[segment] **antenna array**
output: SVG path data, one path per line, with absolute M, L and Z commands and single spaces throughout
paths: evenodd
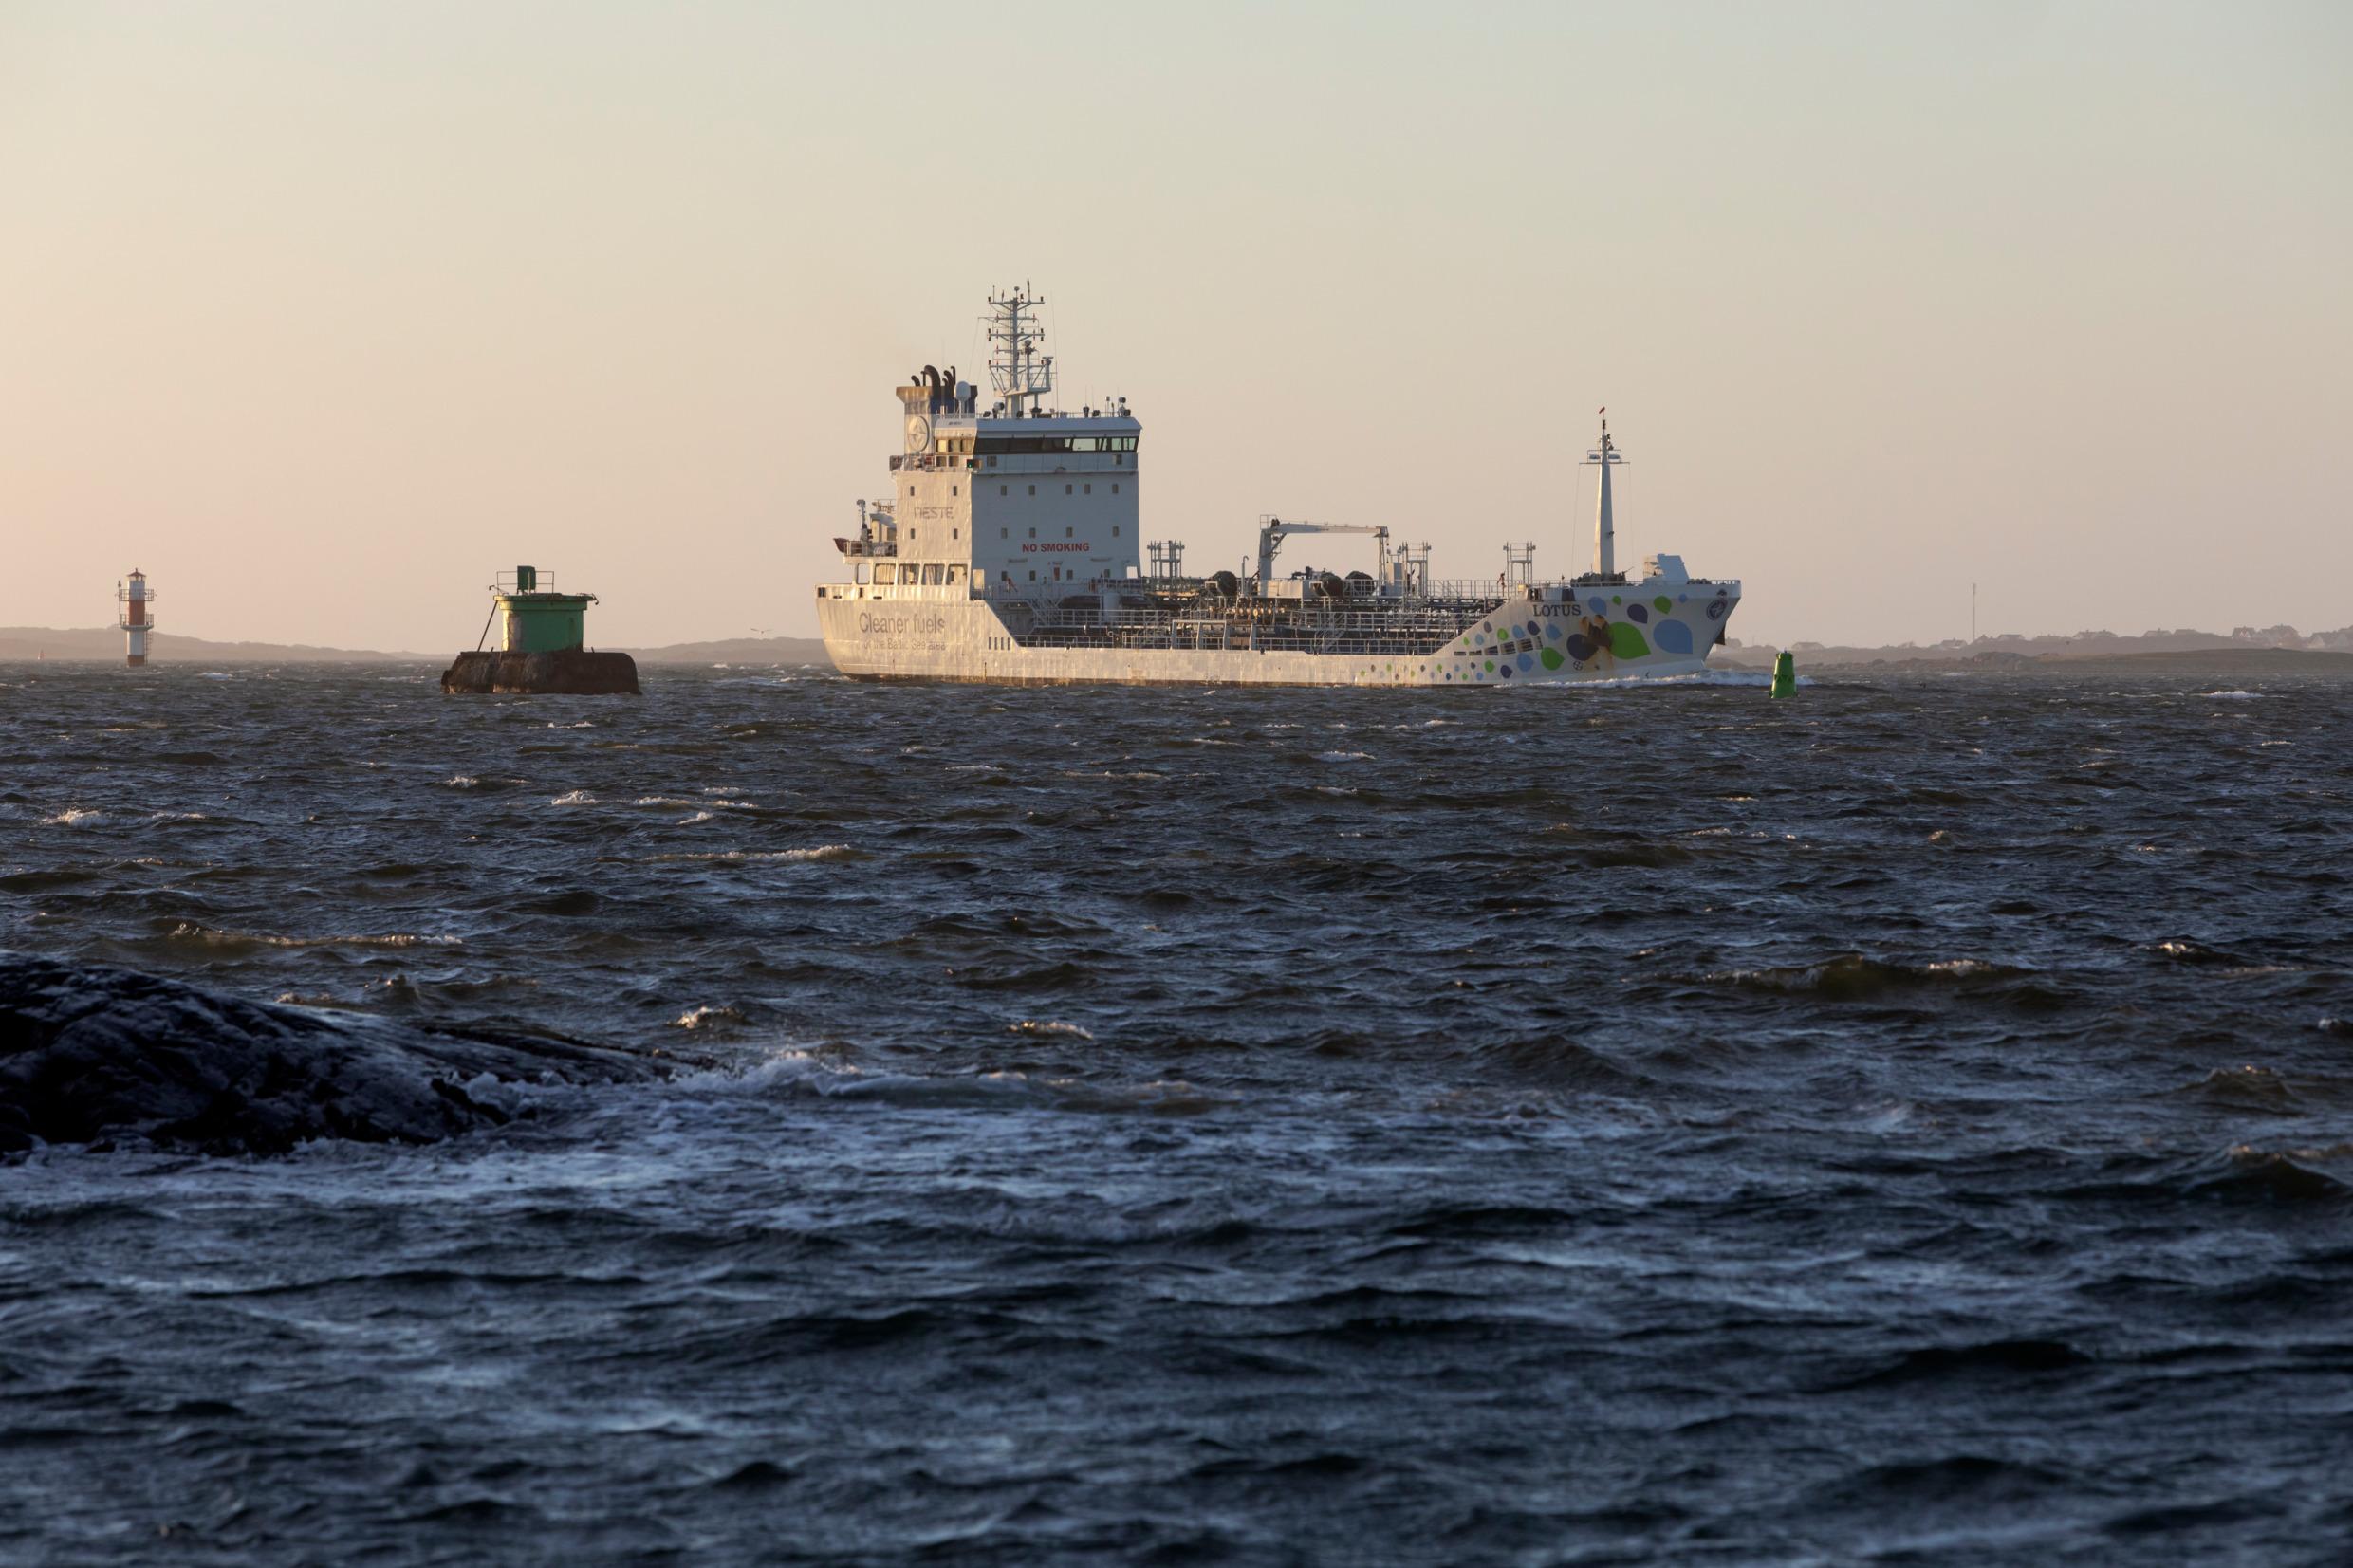
M 1035 408 L 1038 401 L 1053 389 L 1053 357 L 1040 352 L 1045 333 L 1036 320 L 1036 310 L 1046 303 L 1025 283 L 1002 297 L 993 293 L 988 302 L 991 313 L 982 319 L 991 347 L 989 366 L 993 390 L 1014 416 L 1021 416 L 1025 398 Z

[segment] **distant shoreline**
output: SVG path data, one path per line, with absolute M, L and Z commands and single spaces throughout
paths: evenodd
M 2066 673 L 2103 670 L 2147 673 L 2300 673 L 2353 675 L 2353 652 L 2264 647 L 2222 646 L 2205 648 L 2121 650 L 2112 652 L 1987 653 L 1967 654 L 1913 648 L 1878 649 L 1832 648 L 1797 652 L 1793 656 L 1800 673 L 1831 671 L 1894 673 L 2009 674 Z M 1718 650 L 1712 660 L 1729 668 L 1765 671 L 1772 667 L 1776 650 L 1761 646 Z
M 2139 673 L 2353 674 L 2353 651 L 2247 645 L 2208 634 L 2175 633 L 2147 637 L 2036 638 L 2013 649 L 1990 640 L 1967 648 L 1797 646 L 1793 654 L 1801 672 L 1852 671 L 2023 674 L 2109 669 Z M 156 634 L 150 655 L 155 666 L 245 663 L 306 664 L 354 663 L 441 667 L 454 655 L 225 641 Z M 820 666 L 829 663 L 822 640 L 814 637 L 728 638 L 627 650 L 640 665 L 766 664 Z M 120 664 L 124 655 L 120 630 L 0 628 L 0 664 Z M 1710 660 L 1721 669 L 1769 670 L 1779 649 L 1763 643 L 1719 647 Z
M 151 636 L 150 655 L 153 665 L 213 663 L 343 663 L 447 665 L 457 650 L 440 654 L 335 649 L 317 646 L 220 641 L 157 633 Z M 0 663 L 121 663 L 125 655 L 121 632 L 115 628 L 83 629 L 0 628 Z M 626 650 L 641 664 L 740 662 L 798 664 L 827 662 L 822 640 L 813 636 L 730 639 Z

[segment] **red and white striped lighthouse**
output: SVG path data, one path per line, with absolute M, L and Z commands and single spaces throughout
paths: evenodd
M 147 661 L 147 639 L 154 623 L 147 608 L 154 596 L 149 591 L 144 574 L 135 568 L 129 575 L 127 583 L 118 583 L 118 600 L 123 606 L 118 624 L 126 632 L 127 664 L 132 667 L 143 666 Z

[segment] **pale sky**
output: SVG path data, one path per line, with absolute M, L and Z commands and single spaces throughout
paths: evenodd
M 2353 624 L 2353 5 L 2322 4 L 936 6 L 400 3 L 0 4 L 0 625 L 104 625 L 121 574 L 147 569 L 167 632 L 442 653 L 474 644 L 493 572 L 530 561 L 600 596 L 590 640 L 610 648 L 769 632 L 813 636 L 812 589 L 899 441 L 893 386 L 922 362 L 981 365 L 976 321 L 989 285 L 1028 277 L 1043 291 L 1067 403 L 1124 393 L 1140 417 L 1145 536 L 1185 538 L 1196 570 L 1240 559 L 1260 512 L 1373 524 L 1434 544 L 1438 577 L 1492 576 L 1505 539 L 1535 539 L 1544 576 L 1586 565 L 1591 477 L 1577 468 L 1603 403 L 1629 459 L 1617 501 L 1621 558 L 1673 549 L 1696 572 L 1745 579 L 1744 640 L 1928 641 L 1966 633 L 1972 580 L 1987 632 Z

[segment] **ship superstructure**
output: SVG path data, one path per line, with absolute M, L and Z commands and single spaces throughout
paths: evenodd
M 1623 461 L 1606 426 L 1584 462 L 1598 470 L 1593 570 L 1570 580 L 1538 580 L 1532 543 L 1508 544 L 1504 570 L 1491 580 L 1434 580 L 1429 543 L 1393 541 L 1387 526 L 1260 517 L 1254 571 L 1187 575 L 1182 543 L 1140 539 L 1140 424 L 1123 398 L 1069 411 L 1051 406 L 1055 370 L 1037 317 L 1041 301 L 1024 286 L 989 299 L 989 399 L 952 367 L 924 366 L 898 389 L 903 450 L 890 460 L 891 498 L 860 502 L 857 533 L 836 538 L 844 571 L 816 588 L 821 629 L 836 667 L 855 677 L 1036 683 L 1064 682 L 1484 685 L 1688 673 L 1700 670 L 1740 599 L 1738 582 L 1690 578 L 1675 555 L 1649 556 L 1639 579 L 1616 570 L 1611 470 Z M 1371 540 L 1372 570 L 1282 566 L 1286 541 L 1339 533 Z

